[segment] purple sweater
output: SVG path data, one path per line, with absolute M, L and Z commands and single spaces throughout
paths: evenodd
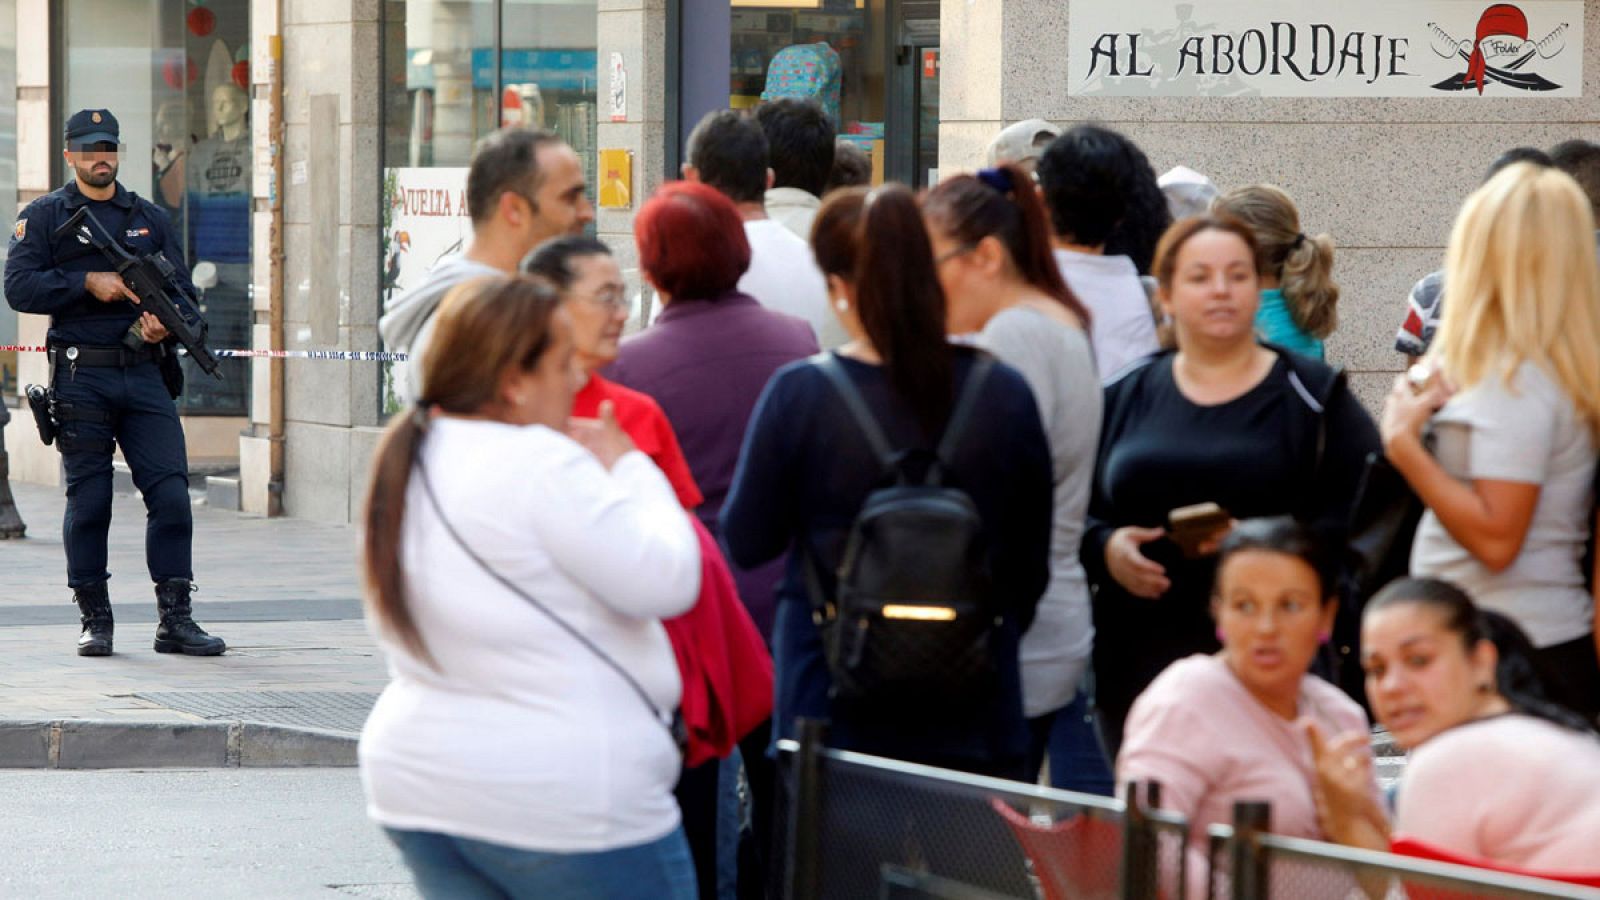
M 728 492 L 752 411 L 773 372 L 786 364 L 819 352 L 812 328 L 803 320 L 766 309 L 746 294 L 731 292 L 716 299 L 674 301 L 664 308 L 653 326 L 623 342 L 619 358 L 604 371 L 603 377 L 651 396 L 660 405 L 672 425 L 705 502 L 696 510 L 702 522 L 720 539 L 718 516 Z M 740 596 L 765 638 L 770 641 L 777 586 L 786 560 L 782 558 L 751 570 L 733 570 Z

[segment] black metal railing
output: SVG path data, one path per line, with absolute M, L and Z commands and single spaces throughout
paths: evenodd
M 773 896 L 791 900 L 882 898 L 895 900 L 1307 900 L 1433 900 L 1577 898 L 1600 900 L 1600 890 L 1271 834 L 1267 803 L 1237 803 L 1234 823 L 1194 833 L 1182 817 L 1160 809 L 1159 784 L 1127 784 L 1122 800 L 1069 792 L 825 748 L 821 723 L 801 722 L 797 740 L 779 743 Z
M 795 900 L 853 897 L 915 898 L 951 900 L 1152 900 L 1158 897 L 1180 897 L 1189 830 L 1183 818 L 1155 808 L 1160 793 L 1155 785 L 1129 786 L 1132 803 L 824 748 L 820 724 L 801 722 L 799 740 L 779 744 L 780 819 L 776 824 L 784 862 L 781 896 Z
M 1559 882 L 1273 834 L 1266 830 L 1268 811 L 1265 804 L 1236 804 L 1234 826 L 1212 825 L 1209 830 L 1212 848 L 1225 848 L 1229 871 L 1215 870 L 1211 878 L 1218 900 L 1264 900 L 1268 898 L 1300 898 L 1340 900 L 1359 898 L 1418 900 L 1478 900 L 1482 898 L 1512 898 L 1516 900 L 1547 898 L 1581 898 L 1600 900 L 1600 890 Z

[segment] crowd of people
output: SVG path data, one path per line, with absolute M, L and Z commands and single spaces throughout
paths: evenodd
M 1229 820 L 1234 800 L 1270 800 L 1274 832 L 1577 880 L 1600 879 L 1600 638 L 1596 638 L 1596 458 L 1600 440 L 1600 144 L 1512 151 L 1461 207 L 1442 268 L 1413 289 L 1397 348 L 1414 362 L 1373 418 L 1324 351 L 1339 322 L 1334 239 L 1306 233 L 1292 196 L 1271 183 L 1218 187 L 1181 166 L 1160 178 L 1135 143 L 1106 127 L 1025 121 L 997 135 L 984 170 L 948 177 L 922 194 L 870 178 L 815 103 L 780 100 L 706 116 L 690 135 L 682 175 L 650 196 L 634 218 L 640 272 L 661 306 L 649 326 L 623 338 L 635 309 L 612 249 L 582 233 L 593 216 L 571 150 L 552 134 L 510 129 L 481 143 L 467 179 L 475 240 L 392 305 L 381 326 L 390 346 L 412 354 L 402 385 L 409 407 L 390 424 L 375 458 L 363 549 L 372 622 L 394 675 L 363 734 L 360 757 L 372 816 L 391 835 L 427 896 L 763 897 L 771 887 L 774 741 L 793 736 L 800 719 L 826 719 L 832 747 L 1105 795 L 1130 778 L 1159 780 L 1162 804 L 1189 817 L 1201 854 L 1206 825 Z M 1377 465 L 1399 473 L 1392 501 L 1416 506 L 1419 524 L 1394 534 L 1410 574 L 1368 597 L 1352 573 L 1353 512 Z M 1372 719 L 1413 757 L 1392 802 L 1374 780 Z

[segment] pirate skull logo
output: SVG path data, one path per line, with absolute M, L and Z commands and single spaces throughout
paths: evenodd
M 1429 23 L 1434 53 L 1446 59 L 1460 58 L 1468 63 L 1465 71 L 1433 86 L 1436 90 L 1455 91 L 1474 89 L 1481 95 L 1488 84 L 1493 83 L 1520 90 L 1539 91 L 1558 90 L 1561 86 L 1525 68 L 1536 59 L 1550 59 L 1562 52 L 1566 45 L 1568 24 L 1562 23 L 1536 42 L 1529 38 L 1530 30 L 1527 16 L 1514 4 L 1494 4 L 1480 15 L 1473 40 L 1459 39 L 1436 23 Z

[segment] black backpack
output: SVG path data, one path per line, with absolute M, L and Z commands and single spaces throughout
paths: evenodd
M 804 563 L 815 621 L 821 634 L 835 697 L 886 705 L 958 704 L 990 696 L 996 678 L 991 639 L 999 619 L 992 607 L 986 532 L 976 505 L 964 491 L 943 484 L 944 466 L 954 452 L 994 363 L 991 357 L 979 356 L 964 385 L 936 451 L 917 449 L 894 452 L 859 392 L 832 354 L 814 363 L 830 380 L 870 444 L 890 484 L 872 490 L 855 517 L 838 571 L 835 598 L 830 603 L 821 587 L 817 561 L 809 555 Z

